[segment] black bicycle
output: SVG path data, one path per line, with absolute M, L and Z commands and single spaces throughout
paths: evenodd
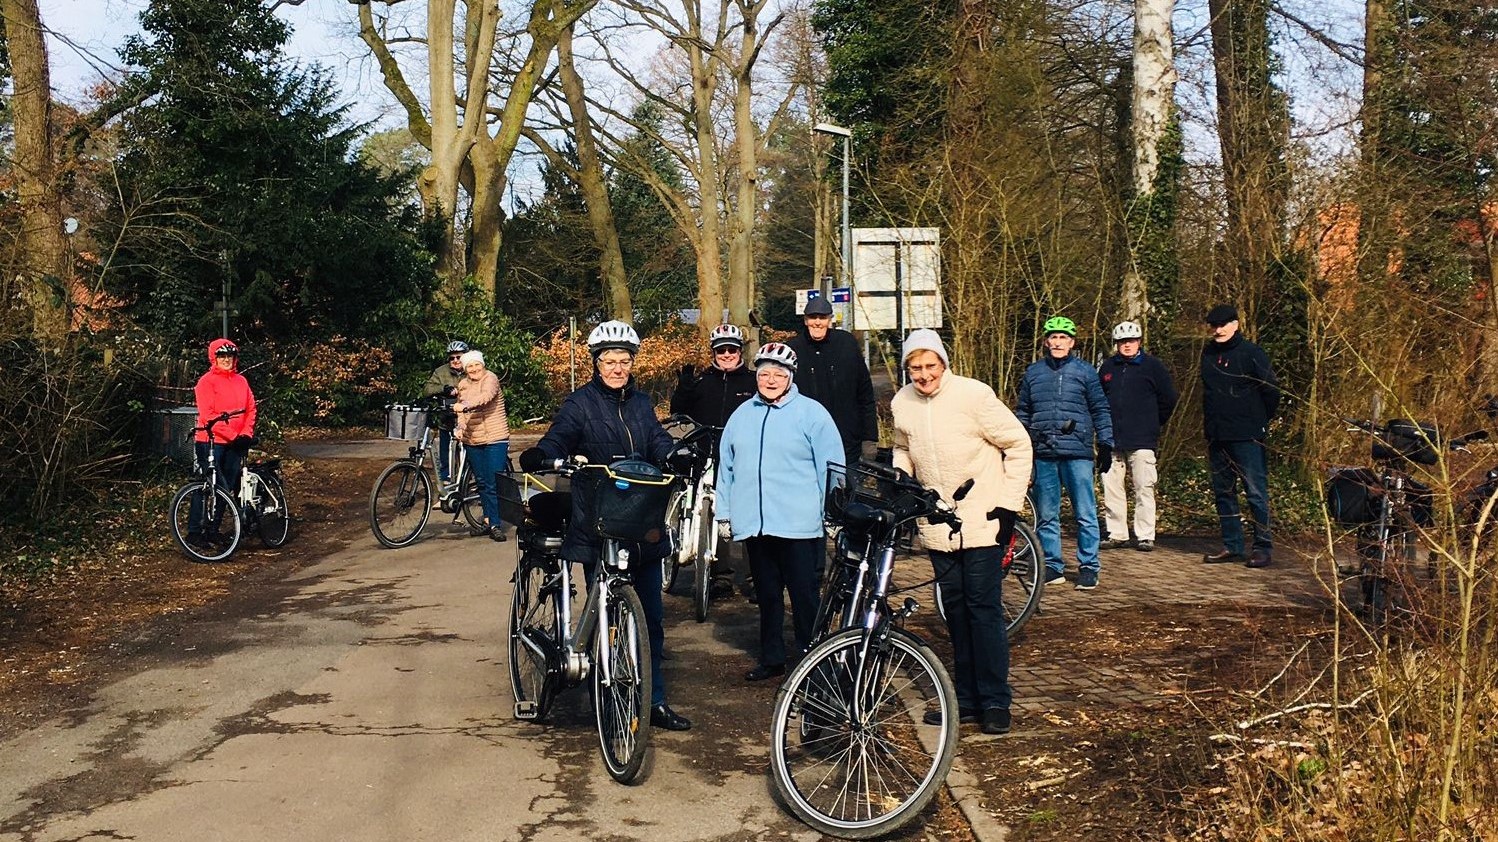
M 896 549 L 903 533 L 922 517 L 960 530 L 960 520 L 938 495 L 896 469 L 862 462 L 850 470 L 834 464 L 828 467 L 826 518 L 841 526 L 837 564 L 830 564 L 827 578 L 841 581 L 829 593 L 830 608 L 819 616 L 818 625 L 828 632 L 791 671 L 778 692 L 772 716 L 771 773 L 777 795 L 794 815 L 822 833 L 845 838 L 870 838 L 898 830 L 921 812 L 943 784 L 957 752 L 959 712 L 952 681 L 940 660 L 922 640 L 902 625 L 919 607 L 909 596 L 897 610 L 889 605 Z
M 551 470 L 570 478 L 572 490 L 542 492 L 526 497 L 524 480 L 511 473 L 496 476 L 502 520 L 516 524 L 520 556 L 515 573 L 509 624 L 509 658 L 516 719 L 545 721 L 558 694 L 567 687 L 589 682 L 601 752 L 609 775 L 623 784 L 635 783 L 641 777 L 649 744 L 648 706 L 652 679 L 651 652 L 643 606 L 630 580 L 629 565 L 639 563 L 627 545 L 661 540 L 665 530 L 665 513 L 676 479 L 642 462 L 627 460 L 605 467 L 556 463 Z M 575 622 L 573 614 L 576 586 L 572 564 L 559 555 L 572 516 L 573 494 L 583 495 L 590 504 L 583 507 L 589 531 L 601 539 L 600 554 L 588 575 L 587 600 Z
M 1417 559 L 1420 531 L 1434 525 L 1434 502 L 1432 490 L 1411 475 L 1416 466 L 1436 465 L 1441 450 L 1463 451 L 1467 444 L 1487 438 L 1483 430 L 1444 440 L 1433 426 L 1404 419 L 1392 419 L 1382 424 L 1362 420 L 1344 419 L 1351 429 L 1372 435 L 1371 459 L 1379 468 L 1348 468 L 1336 470 L 1326 483 L 1327 509 L 1333 520 L 1355 531 L 1358 562 L 1356 568 L 1343 571 L 1357 576 L 1362 602 L 1359 610 L 1372 628 L 1383 629 L 1396 611 L 1409 609 L 1403 565 Z
M 421 435 L 405 457 L 394 462 L 379 475 L 371 493 L 369 508 L 371 529 L 379 543 L 388 548 L 405 547 L 417 541 L 433 510 L 434 485 L 439 491 L 436 508 L 453 516 L 454 524 L 461 516 L 472 530 L 481 529 L 485 523 L 477 483 L 462 448 L 453 436 L 453 452 L 449 461 L 455 480 L 449 484 L 436 479 L 436 455 L 433 446 L 434 432 L 451 431 L 456 428 L 456 413 L 445 406 L 441 395 L 434 395 L 410 405 L 396 405 L 386 409 L 422 412 Z
M 175 493 L 169 506 L 169 526 L 175 542 L 188 557 L 201 563 L 226 560 L 238 549 L 245 534 L 256 533 L 264 547 L 273 548 L 281 547 L 289 539 L 291 522 L 280 459 L 244 460 L 233 493 L 219 485 L 219 470 L 213 447 L 208 447 L 206 463 L 196 466 L 198 478 L 180 487 Z M 204 426 L 194 428 L 191 433 L 204 432 L 212 442 L 214 427 L 242 414 L 245 410 L 237 410 L 209 418 Z

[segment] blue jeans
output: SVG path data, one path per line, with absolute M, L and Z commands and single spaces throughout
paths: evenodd
M 1063 485 L 1071 502 L 1078 526 L 1077 561 L 1078 569 L 1098 571 L 1100 566 L 1098 556 L 1100 536 L 1097 515 L 1096 495 L 1093 478 L 1094 462 L 1090 459 L 1052 459 L 1036 458 L 1034 462 L 1034 501 L 1036 509 L 1036 527 L 1049 572 L 1060 573 L 1064 570 L 1061 544 L 1059 514 Z
M 1242 554 L 1244 550 L 1244 531 L 1237 498 L 1237 487 L 1240 480 L 1253 520 L 1253 549 L 1268 553 L 1272 548 L 1269 507 L 1267 491 L 1267 457 L 1264 445 L 1256 441 L 1238 441 L 1228 442 L 1210 441 L 1208 445 L 1211 480 L 1224 548 L 1231 552 Z
M 946 622 L 952 643 L 955 669 L 953 675 L 959 711 L 975 711 L 1010 707 L 1013 695 L 1008 680 L 1010 653 L 1002 601 L 1002 553 L 996 545 L 948 552 L 931 551 L 930 556 L 936 580 L 936 592 L 939 609 Z
M 448 430 L 439 430 L 439 439 L 437 457 L 439 479 L 445 483 L 451 480 L 449 457 L 453 433 Z
M 237 504 L 244 453 L 220 443 L 211 444 L 218 474 L 217 486 L 225 490 Z M 219 522 L 203 525 L 203 502 L 200 496 L 194 495 L 189 510 L 189 535 L 216 535 L 219 529 Z M 198 466 L 206 473 L 208 461 L 210 444 L 206 442 L 194 442 Z
M 495 473 L 508 468 L 508 440 L 481 445 L 464 445 L 470 468 L 478 484 L 481 505 L 485 518 L 491 527 L 501 525 L 495 480 Z
M 754 579 L 760 619 L 760 663 L 767 666 L 784 666 L 788 661 L 783 635 L 784 613 L 784 593 L 788 591 L 791 604 L 795 642 L 795 658 L 801 657 L 810 646 L 819 600 L 814 577 L 817 560 L 826 557 L 824 538 L 795 539 L 772 536 L 755 536 L 745 540 L 744 545 Z

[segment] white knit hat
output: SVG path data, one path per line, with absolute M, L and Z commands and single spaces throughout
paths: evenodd
M 929 350 L 936 354 L 941 360 L 944 366 L 950 367 L 948 355 L 940 337 L 934 330 L 924 328 L 915 330 L 909 333 L 904 341 L 901 360 L 906 363 L 914 352 L 922 350 Z
M 477 362 L 481 364 L 485 363 L 483 354 L 477 350 L 469 350 L 463 354 L 460 360 L 460 364 L 465 367 L 470 363 Z

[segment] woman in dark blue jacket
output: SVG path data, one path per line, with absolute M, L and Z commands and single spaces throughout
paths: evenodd
M 583 456 L 589 463 L 606 465 L 624 458 L 639 458 L 663 467 L 674 446 L 672 440 L 656 418 L 650 398 L 636 388 L 631 371 L 641 341 L 631 325 L 610 320 L 593 329 L 588 343 L 595 365 L 595 376 L 565 399 L 545 436 L 521 457 L 522 469 L 535 470 L 554 460 Z M 651 645 L 652 677 L 651 725 L 677 731 L 690 729 L 691 722 L 667 706 L 662 659 L 664 644 L 661 563 L 667 548 L 662 544 L 640 546 L 639 562 L 631 565 L 631 576 L 645 612 Z M 591 567 L 597 560 L 601 542 L 584 530 L 575 498 L 572 521 L 561 551 L 564 558 Z

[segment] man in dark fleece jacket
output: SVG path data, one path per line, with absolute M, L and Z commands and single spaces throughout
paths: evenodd
M 1211 340 L 1203 348 L 1200 368 L 1203 387 L 1203 420 L 1213 488 L 1224 548 L 1203 558 L 1206 563 L 1244 562 L 1250 568 L 1263 568 L 1271 564 L 1272 545 L 1267 487 L 1267 458 L 1265 446 L 1268 425 L 1277 410 L 1280 394 L 1277 378 L 1263 349 L 1241 337 L 1237 311 L 1231 304 L 1218 304 L 1204 318 L 1212 331 Z M 1243 528 L 1237 496 L 1240 481 L 1254 522 L 1252 551 L 1245 561 Z
M 794 383 L 799 393 L 819 402 L 832 417 L 842 440 L 847 465 L 853 465 L 861 458 L 875 458 L 879 437 L 873 384 L 856 339 L 848 332 L 831 327 L 832 307 L 823 297 L 809 300 L 803 315 L 804 323 L 801 333 L 786 343 L 797 354 L 798 362 Z
M 1153 549 L 1156 533 L 1154 488 L 1157 480 L 1156 455 L 1161 430 L 1173 413 L 1178 399 L 1178 394 L 1165 367 L 1158 358 L 1142 351 L 1142 327 L 1134 321 L 1123 321 L 1112 330 L 1117 353 L 1100 365 L 1099 377 L 1110 406 L 1115 444 L 1113 464 L 1103 475 L 1104 507 L 1108 538 L 1101 543 L 1103 550 L 1127 546 L 1129 537 L 1127 480 L 1134 488 L 1134 547 L 1147 553 Z

